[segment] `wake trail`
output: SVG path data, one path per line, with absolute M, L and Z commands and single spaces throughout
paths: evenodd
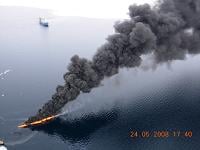
M 11 146 L 13 146 L 23 144 L 27 142 L 35 136 L 38 132 L 34 131 L 36 132 L 34 132 L 31 134 L 21 139 L 15 141 L 7 142 L 6 141 L 6 145 Z

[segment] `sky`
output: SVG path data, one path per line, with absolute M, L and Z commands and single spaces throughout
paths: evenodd
M 156 1 L 154 0 L 0 0 L 0 6 L 24 6 L 37 8 L 48 9 L 52 10 L 53 13 L 60 16 L 76 16 L 94 18 L 127 18 L 128 9 L 129 5 L 136 3 L 136 4 L 140 4 L 147 3 L 152 4 Z

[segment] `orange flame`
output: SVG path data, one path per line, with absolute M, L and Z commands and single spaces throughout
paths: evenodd
M 41 125 L 46 123 L 54 119 L 56 116 L 52 115 L 54 116 L 47 117 L 43 119 L 36 121 L 35 121 L 31 123 L 23 123 L 17 127 L 20 128 L 26 128 L 32 126 Z

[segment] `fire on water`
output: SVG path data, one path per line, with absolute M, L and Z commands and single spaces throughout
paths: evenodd
M 43 119 L 29 123 L 22 123 L 22 124 L 17 127 L 19 128 L 27 128 L 32 126 L 36 126 L 45 124 L 51 121 L 57 117 L 53 115 L 48 117 L 47 117 Z

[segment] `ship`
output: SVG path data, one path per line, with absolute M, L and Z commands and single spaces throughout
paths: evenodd
M 0 146 L 5 145 L 3 140 L 0 140 Z
M 41 18 L 40 16 L 39 21 L 40 25 L 46 27 L 50 26 L 49 25 L 48 21 L 44 18 Z
M 7 149 L 3 140 L 0 139 L 0 150 L 7 150 Z
M 43 125 L 48 123 L 55 119 L 57 116 L 58 115 L 53 115 L 48 117 L 47 117 L 40 120 L 39 120 L 29 123 L 24 122 L 17 127 L 19 128 L 24 128 L 35 127 Z

